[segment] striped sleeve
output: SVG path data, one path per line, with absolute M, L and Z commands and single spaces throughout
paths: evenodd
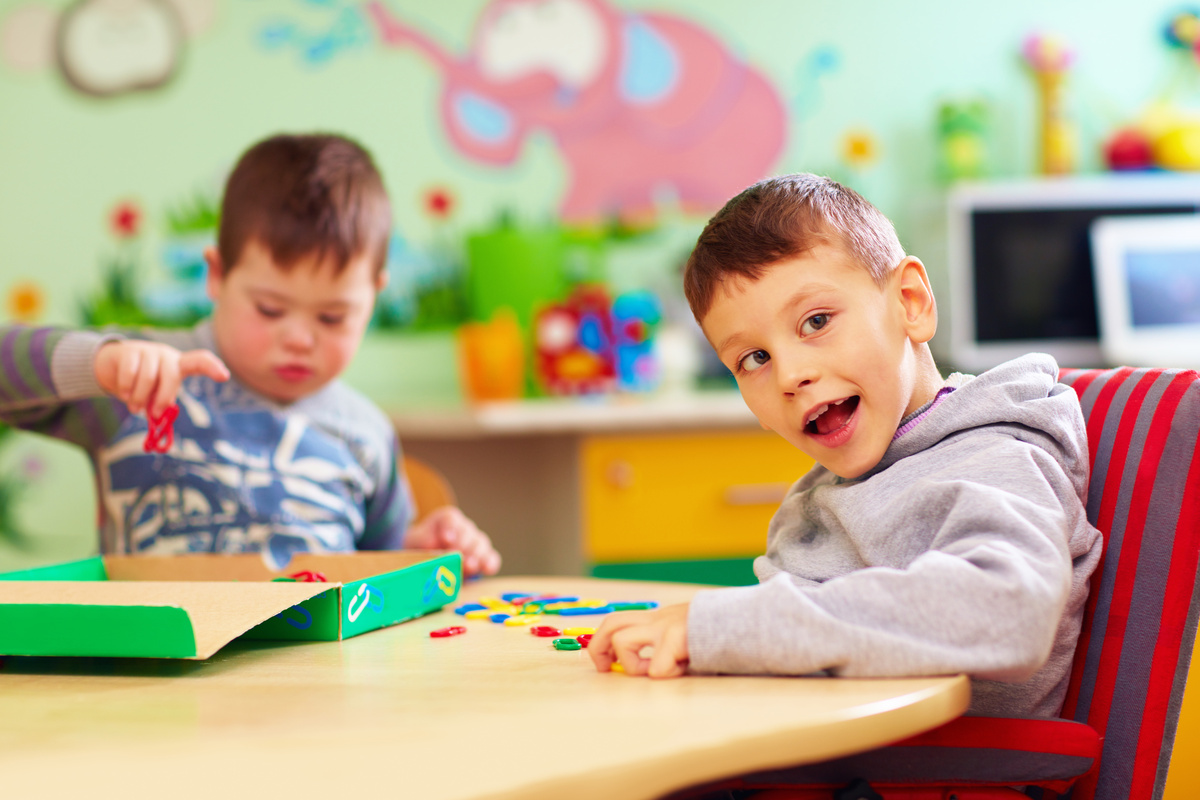
M 0 421 L 19 428 L 45 434 L 80 445 L 90 452 L 106 443 L 128 415 L 127 409 L 105 394 L 96 381 L 93 367 L 96 350 L 106 342 L 121 338 L 113 334 L 20 326 L 2 326 L 0 330 Z

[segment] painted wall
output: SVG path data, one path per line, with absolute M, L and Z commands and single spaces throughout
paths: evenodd
M 1079 169 L 1097 170 L 1100 139 L 1161 96 L 1187 108 L 1198 100 L 1195 61 L 1167 47 L 1161 33 L 1177 3 L 1122 0 L 1021 0 L 983 5 L 954 1 L 818 0 L 456 0 L 450 3 L 385 0 L 379 5 L 326 0 L 0 0 L 0 314 L 42 322 L 76 325 L 104 290 L 106 270 L 128 264 L 140 288 L 169 309 L 186 307 L 198 277 L 189 271 L 226 171 L 246 145 L 276 131 L 334 130 L 354 136 L 374 152 L 393 197 L 400 252 L 392 266 L 404 279 L 423 280 L 453 261 L 466 233 L 490 226 L 502 211 L 529 226 L 596 219 L 616 210 L 655 228 L 611 250 L 607 270 L 617 286 L 675 292 L 674 270 L 706 218 L 722 199 L 761 174 L 803 170 L 829 173 L 857 188 L 894 219 L 907 249 L 927 260 L 937 290 L 945 286 L 938 105 L 980 99 L 987 104 L 985 151 L 992 176 L 1030 175 L 1036 162 L 1035 92 L 1019 48 L 1034 31 L 1060 36 L 1076 55 L 1067 83 L 1067 112 L 1080 132 Z M 0 445 L 0 479 L 16 484 L 16 521 L 43 542 L 89 530 L 94 522 L 87 466 L 76 453 L 19 436 Z M 450 335 L 439 331 L 379 334 L 367 342 L 348 378 L 385 404 L 455 402 L 460 395 Z M 712 104 L 736 80 L 738 106 Z M 618 186 L 613 176 L 654 177 L 650 185 Z M 34 557 L 0 549 L 0 567 Z M 126 26 L 107 25 L 104 15 L 124 15 Z M 665 155 L 685 152 L 683 172 Z

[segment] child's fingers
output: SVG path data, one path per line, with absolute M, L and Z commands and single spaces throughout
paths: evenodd
M 489 544 L 488 550 L 483 558 L 481 570 L 484 575 L 494 575 L 498 573 L 500 569 L 502 561 L 500 554 Z
M 649 667 L 649 659 L 642 657 L 642 650 L 648 645 L 654 647 L 656 644 L 649 628 L 643 625 L 637 625 L 621 629 L 613 635 L 611 648 L 614 654 L 616 661 L 620 663 L 627 674 L 634 675 L 646 675 Z
M 130 395 L 130 401 L 127 401 L 131 409 L 137 411 L 142 411 L 147 409 L 158 381 L 160 365 L 160 355 L 152 350 L 143 350 L 141 356 L 141 362 Z
M 180 374 L 184 377 L 195 375 L 203 375 L 217 382 L 227 381 L 230 377 L 230 373 L 227 367 L 215 354 L 207 350 L 199 349 L 185 352 L 180 356 L 179 363 Z
M 160 362 L 158 380 L 148 407 L 149 416 L 156 419 L 161 416 L 170 405 L 175 402 L 178 393 L 182 378 L 177 362 L 173 359 L 165 358 Z
M 614 627 L 609 624 L 609 620 L 605 620 L 590 640 L 587 651 L 597 670 L 601 672 L 609 671 L 614 660 L 614 655 L 611 649 L 611 635 Z
M 686 670 L 687 659 L 683 631 L 677 627 L 670 627 L 658 643 L 649 661 L 648 674 L 650 678 L 671 678 L 683 675 Z
M 142 359 L 140 351 L 133 349 L 122 354 L 117 363 L 116 385 L 114 393 L 116 397 L 131 406 L 131 410 L 135 412 L 139 409 L 132 408 L 131 401 Z

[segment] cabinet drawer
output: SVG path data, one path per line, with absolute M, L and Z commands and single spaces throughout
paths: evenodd
M 814 465 L 811 459 L 773 433 L 763 431 L 623 436 L 588 436 L 581 442 L 581 473 L 585 553 L 593 563 L 608 562 L 737 557 L 761 554 L 765 548 L 767 526 L 787 488 Z

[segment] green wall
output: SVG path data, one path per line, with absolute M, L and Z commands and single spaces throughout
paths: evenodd
M 311 63 L 294 46 L 265 47 L 264 30 L 285 23 L 309 36 L 329 31 L 337 18 L 359 7 L 339 0 L 178 0 L 194 9 L 211 11 L 211 25 L 186 40 L 175 79 L 159 89 L 99 99 L 76 92 L 49 66 L 20 70 L 0 58 L 0 300 L 25 281 L 44 290 L 44 323 L 77 324 L 79 299 L 99 287 L 99 261 L 117 247 L 105 217 L 116 201 L 132 197 L 145 211 L 146 234 L 139 240 L 145 282 L 162 280 L 158 259 L 165 211 L 198 192 L 215 196 L 232 161 L 252 141 L 277 131 L 335 130 L 356 137 L 374 152 L 392 194 L 398 230 L 417 248 L 455 241 L 490 222 L 505 208 L 529 225 L 553 219 L 564 187 L 563 159 L 547 135 L 532 134 L 512 166 L 492 167 L 470 161 L 448 143 L 436 112 L 442 83 L 428 63 L 409 51 L 385 48 L 367 32 L 324 63 Z M 775 172 L 806 170 L 830 173 L 858 188 L 895 220 L 906 248 L 926 260 L 937 288 L 944 287 L 943 186 L 937 176 L 936 110 L 941 101 L 982 98 L 990 104 L 990 149 L 995 176 L 1030 175 L 1035 159 L 1035 94 L 1018 52 L 1025 36 L 1035 31 L 1061 36 L 1077 54 L 1068 84 L 1068 109 L 1081 130 L 1080 169 L 1097 171 L 1100 139 L 1164 92 L 1183 108 L 1195 102 L 1195 66 L 1164 45 L 1161 30 L 1178 4 L 1143 0 L 1012 0 L 1002 3 L 872 0 L 613 0 L 617 9 L 680 15 L 716 33 L 729 49 L 766 74 L 789 106 L 788 140 Z M 0 474 L 17 475 L 29 485 L 17 502 L 22 526 L 37 537 L 70 536 L 84 549 L 95 519 L 87 464 L 76 453 L 22 437 L 0 450 Z M 451 337 L 444 332 L 369 341 L 347 377 L 386 405 L 458 401 Z M 665 228 L 618 253 L 610 267 L 625 282 L 662 287 L 704 218 L 667 214 Z M 467 50 L 482 0 L 435 3 L 389 0 L 388 8 L 456 54 Z M 423 209 L 423 192 L 434 186 L 448 187 L 458 202 L 449 221 L 434 220 Z M 855 167 L 841 155 L 846 136 L 851 131 L 864 131 L 876 145 L 876 159 Z M 0 0 L 0 27 L 36 3 Z M 0 567 L 40 559 L 0 548 Z M 37 0 L 41 7 L 58 14 L 67 0 Z M 815 54 L 824 52 L 827 70 L 813 70 Z

